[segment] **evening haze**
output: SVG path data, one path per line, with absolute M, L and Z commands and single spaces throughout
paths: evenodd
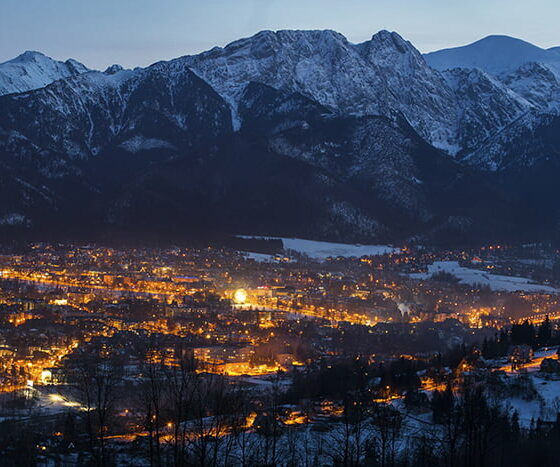
M 37 50 L 57 59 L 75 58 L 89 67 L 101 69 L 116 62 L 126 67 L 145 66 L 157 61 L 195 53 L 245 37 L 264 29 L 335 29 L 354 42 L 365 41 L 381 28 L 396 31 L 423 52 L 470 43 L 490 34 L 504 34 L 520 38 L 546 48 L 560 45 L 557 29 L 557 19 L 560 15 L 560 3 L 556 0 L 537 0 L 529 3 L 524 0 L 471 0 L 467 1 L 445 0 L 351 0 L 345 1 L 323 0 L 211 0 L 206 2 L 187 0 L 98 0 L 89 2 L 76 0 L 4 0 L 0 22 L 0 62 L 11 59 L 26 50 Z

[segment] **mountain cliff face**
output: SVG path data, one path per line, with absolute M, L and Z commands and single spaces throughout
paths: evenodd
M 0 95 L 24 92 L 35 89 L 41 88 L 57 80 L 78 75 L 89 71 L 84 65 L 72 59 L 62 62 L 56 61 L 39 52 L 27 51 L 12 60 L 0 64 Z
M 453 90 L 460 105 L 458 139 L 463 142 L 462 152 L 467 153 L 478 146 L 510 123 L 529 111 L 534 107 L 532 103 L 514 92 L 497 79 L 478 69 L 454 68 L 443 73 L 448 84 Z
M 515 63 L 496 72 L 472 66 L 485 63 L 487 48 L 478 46 L 452 56 L 454 68 L 438 71 L 408 42 L 395 33 L 381 31 L 362 44 L 353 44 L 334 31 L 266 31 L 223 47 L 134 70 L 113 66 L 103 72 L 89 71 L 75 62 L 62 64 L 29 52 L 0 67 L 13 84 L 25 65 L 28 75 L 41 64 L 40 78 L 17 81 L 24 91 L 0 97 L 0 165 L 2 169 L 0 227 L 111 226 L 123 229 L 210 230 L 364 240 L 423 238 L 497 238 L 524 230 L 524 213 L 532 204 L 549 205 L 550 183 L 537 184 L 537 177 L 552 179 L 560 173 L 556 140 L 559 79 L 553 63 Z M 543 210 L 534 217 L 534 225 L 552 225 Z M 519 182 L 521 172 L 532 182 Z

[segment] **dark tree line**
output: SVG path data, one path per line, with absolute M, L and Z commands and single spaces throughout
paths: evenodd
M 544 320 L 540 325 L 536 326 L 527 320 L 520 324 L 513 324 L 510 329 L 503 329 L 491 339 L 484 339 L 482 346 L 482 353 L 485 358 L 498 358 L 506 355 L 511 346 L 516 345 L 527 345 L 535 349 L 546 346 L 560 345 L 560 333 L 555 332 L 547 315 Z

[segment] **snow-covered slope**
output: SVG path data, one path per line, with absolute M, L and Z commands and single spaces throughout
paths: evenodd
M 465 46 L 441 50 L 423 55 L 430 66 L 438 70 L 443 70 L 460 67 L 469 68 L 478 68 L 486 72 L 497 75 L 513 72 L 524 64 L 532 62 L 543 63 L 560 69 L 560 56 L 553 50 L 545 50 L 522 40 L 506 36 L 493 35 Z
M 512 73 L 502 76 L 502 82 L 513 91 L 524 98 L 538 108 L 545 112 L 560 112 L 560 72 L 549 65 L 532 62 L 524 65 Z
M 39 52 L 31 51 L 27 51 L 17 57 L 4 63 L 0 63 L 0 95 L 24 92 L 35 89 L 41 88 L 55 81 L 60 79 L 78 75 L 89 71 L 84 65 L 72 59 L 63 62 L 54 60 Z
M 560 290 L 552 287 L 536 283 L 527 278 L 494 274 L 481 270 L 460 266 L 457 261 L 437 261 L 427 267 L 427 273 L 417 273 L 409 274 L 410 278 L 424 280 L 428 279 L 433 275 L 442 272 L 449 273 L 458 278 L 461 284 L 467 284 L 475 286 L 488 286 L 491 290 L 513 292 L 518 291 L 533 292 L 556 293 L 560 292 Z
M 324 260 L 331 257 L 352 257 L 373 256 L 392 254 L 399 254 L 402 250 L 386 245 L 360 245 L 325 242 L 294 238 L 260 237 L 244 236 L 239 236 L 242 238 L 252 239 L 256 238 L 263 239 L 276 239 L 281 240 L 285 251 L 293 251 L 304 254 L 314 259 L 320 260 Z

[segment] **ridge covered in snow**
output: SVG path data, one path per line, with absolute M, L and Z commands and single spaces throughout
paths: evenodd
M 468 152 L 481 142 L 496 134 L 519 117 L 535 108 L 549 112 L 560 107 L 560 75 L 551 64 L 524 63 L 543 57 L 560 57 L 554 50 L 544 50 L 520 40 L 501 36 L 492 36 L 465 47 L 435 52 L 424 56 L 410 43 L 395 32 L 379 31 L 368 41 L 358 44 L 351 43 L 341 34 L 331 30 L 284 30 L 266 31 L 196 55 L 181 57 L 168 63 L 177 69 L 188 68 L 213 87 L 230 106 L 234 128 L 238 130 L 243 124 L 239 109 L 240 102 L 248 85 L 255 81 L 282 91 L 299 93 L 317 102 L 336 114 L 351 115 L 381 115 L 394 119 L 404 117 L 426 141 L 452 155 Z M 74 61 L 56 62 L 39 53 L 27 52 L 11 61 L 0 65 L 0 93 L 19 92 L 44 86 L 57 79 L 73 77 L 88 70 Z M 437 71 L 451 66 L 466 69 L 480 68 L 481 72 Z M 103 74 L 121 76 L 122 67 L 113 64 Z M 496 78 L 490 65 L 510 73 Z M 137 68 L 130 73 L 138 74 L 143 71 Z M 106 79 L 97 73 L 97 80 Z
M 374 35 L 371 40 L 360 44 L 352 44 L 341 34 L 328 30 L 298 31 L 263 31 L 252 37 L 239 40 L 221 48 L 216 48 L 198 55 L 178 59 L 213 86 L 216 90 L 231 106 L 238 128 L 241 124 L 237 110 L 240 98 L 247 84 L 256 81 L 284 91 L 299 92 L 338 113 L 348 114 L 393 116 L 403 113 L 418 132 L 435 145 L 445 148 L 456 146 L 455 136 L 457 123 L 454 96 L 441 75 L 427 66 L 421 54 L 407 41 L 394 32 L 382 31 Z
M 358 44 L 351 43 L 342 35 L 333 31 L 296 31 L 263 31 L 254 36 L 236 41 L 222 48 L 217 47 L 203 53 L 178 59 L 210 84 L 231 106 L 235 128 L 241 128 L 242 121 L 239 111 L 239 102 L 247 85 L 252 82 L 259 82 L 283 91 L 297 92 L 314 100 L 336 113 L 348 115 L 382 115 L 391 118 L 402 115 L 421 136 L 433 145 L 452 155 L 469 150 L 484 140 L 500 131 L 523 114 L 543 105 L 548 109 L 551 105 L 538 95 L 542 73 L 518 79 L 532 82 L 510 87 L 484 68 L 485 59 L 491 64 L 497 62 L 494 53 L 499 53 L 502 61 L 507 62 L 501 69 L 514 72 L 529 59 L 517 56 L 519 47 L 536 53 L 523 55 L 534 59 L 542 55 L 556 57 L 556 53 L 543 50 L 522 41 L 511 39 L 516 47 L 509 53 L 493 52 L 501 47 L 508 50 L 509 38 L 496 37 L 484 39 L 472 49 L 467 47 L 471 61 L 458 59 L 449 66 L 438 66 L 433 54 L 423 55 L 410 43 L 394 32 L 381 31 L 373 35 L 371 40 Z M 455 67 L 468 69 L 481 68 L 481 72 L 442 72 L 438 70 Z M 550 90 L 546 96 L 557 100 L 555 83 L 548 84 Z M 488 50 L 491 55 L 486 59 L 483 54 Z

